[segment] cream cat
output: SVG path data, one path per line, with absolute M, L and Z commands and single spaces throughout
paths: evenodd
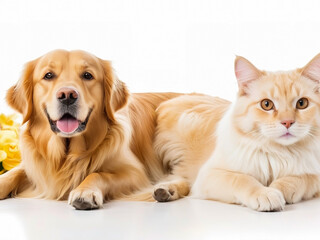
M 287 72 L 268 72 L 259 70 L 243 57 L 237 57 L 235 61 L 235 72 L 239 88 L 237 99 L 233 104 L 221 99 L 203 95 L 187 95 L 176 98 L 162 104 L 158 110 L 158 134 L 156 138 L 156 148 L 166 167 L 170 170 L 170 174 L 165 181 L 154 187 L 154 198 L 159 201 L 168 201 L 177 199 L 188 194 L 192 185 L 191 195 L 197 198 L 217 200 L 228 203 L 242 204 L 258 211 L 276 211 L 283 210 L 285 203 L 295 203 L 305 199 L 309 199 L 319 192 L 320 156 L 320 53 L 303 68 Z

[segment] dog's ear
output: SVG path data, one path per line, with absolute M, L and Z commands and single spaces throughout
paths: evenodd
M 118 79 L 113 70 L 110 62 L 109 61 L 101 60 L 102 65 L 104 70 L 104 99 L 105 111 L 108 117 L 111 121 L 115 121 L 114 114 L 117 111 L 126 105 L 127 102 L 129 97 L 129 92 L 126 86 L 123 82 Z
M 8 104 L 23 115 L 23 123 L 27 122 L 29 119 L 31 115 L 33 108 L 32 109 L 33 95 L 33 73 L 36 63 L 37 59 L 33 61 L 29 62 L 26 64 L 21 77 L 17 84 L 11 87 L 7 92 L 6 99 Z

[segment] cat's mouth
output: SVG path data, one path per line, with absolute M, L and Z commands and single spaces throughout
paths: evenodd
M 288 132 L 279 137 L 284 138 L 288 138 L 295 137 L 295 136 Z
M 284 134 L 279 137 L 282 138 L 286 139 L 295 137 L 295 136 L 288 132 Z
M 282 145 L 286 146 L 296 143 L 300 139 L 296 136 L 287 131 L 287 132 L 282 135 L 281 135 L 274 139 L 275 141 L 276 142 Z

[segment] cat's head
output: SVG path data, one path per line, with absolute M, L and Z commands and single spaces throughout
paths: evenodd
M 239 88 L 239 93 L 234 108 L 233 116 L 235 126 L 241 134 L 254 138 L 258 141 L 267 143 L 268 142 L 277 143 L 283 145 L 289 145 L 319 137 L 320 119 L 320 53 L 308 63 L 305 67 L 291 71 L 285 72 L 268 72 L 259 70 L 251 63 L 243 57 L 237 57 L 235 61 L 235 72 Z

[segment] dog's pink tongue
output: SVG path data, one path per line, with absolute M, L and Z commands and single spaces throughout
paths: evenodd
M 57 121 L 57 128 L 61 131 L 65 133 L 71 133 L 73 132 L 78 128 L 79 124 L 78 120 L 77 120 L 74 118 L 69 117 L 67 118 L 63 118 Z

